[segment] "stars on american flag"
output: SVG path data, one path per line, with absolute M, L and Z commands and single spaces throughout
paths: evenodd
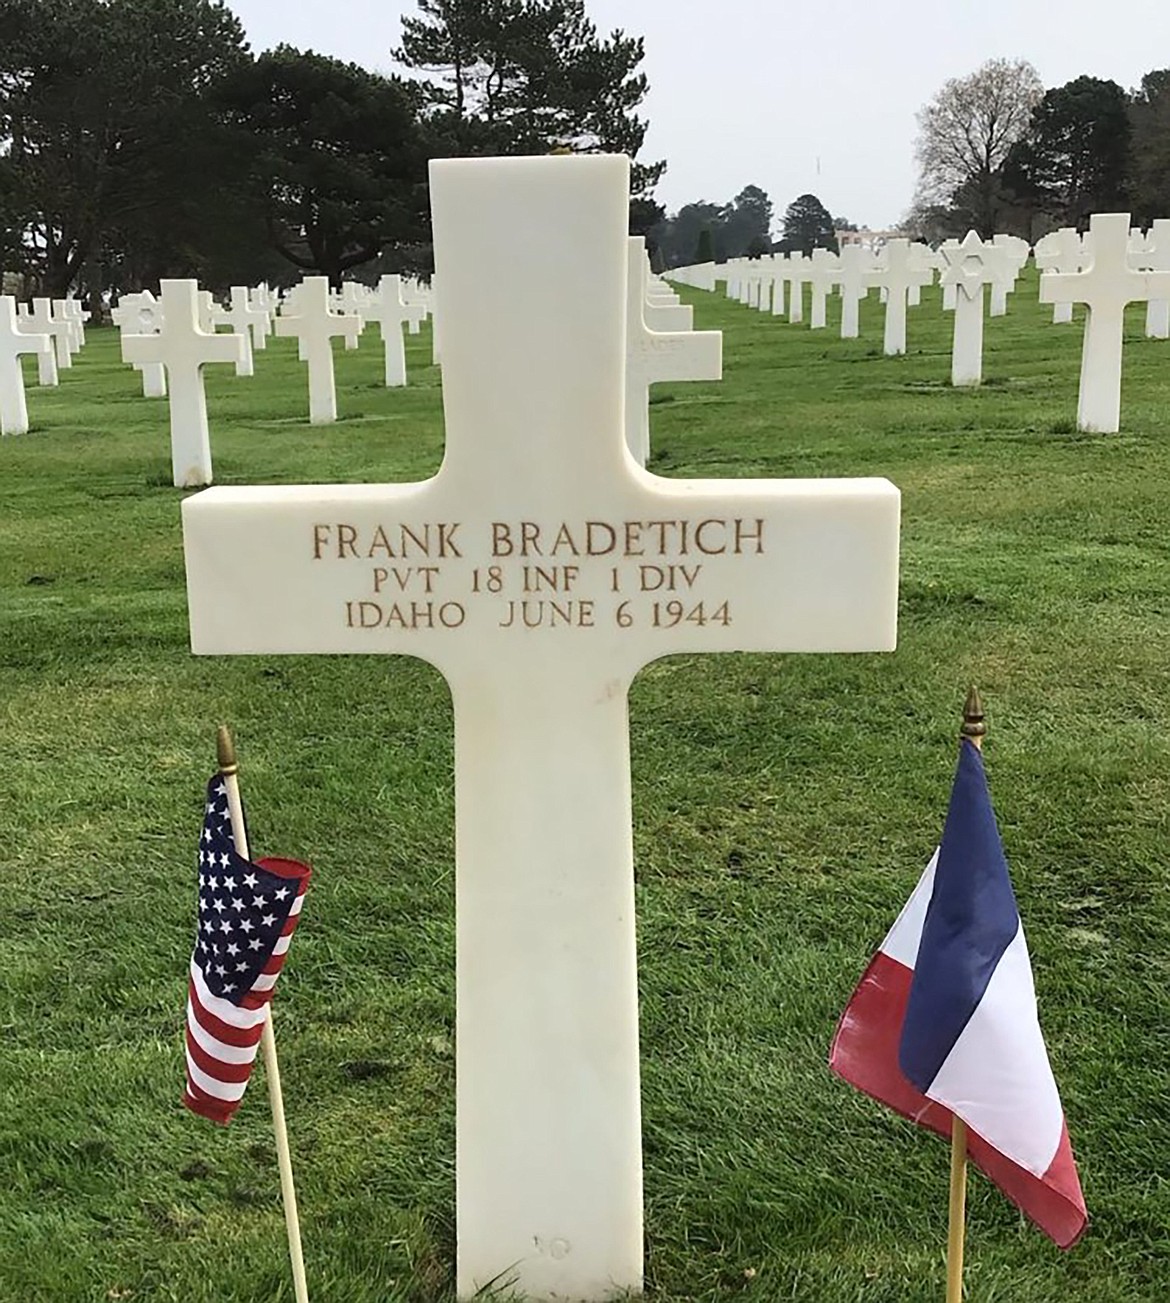
M 296 895 L 283 878 L 243 859 L 236 853 L 225 783 L 217 776 L 209 785 L 198 855 L 199 906 L 197 939 L 193 956 L 212 994 L 238 1004 L 252 988 L 280 940 Z
M 198 925 L 188 985 L 185 1106 L 217 1123 L 226 1124 L 240 1106 L 267 1018 L 267 1002 L 272 998 L 300 912 L 311 871 L 307 865 L 285 859 L 249 863 L 238 855 L 231 830 L 227 786 L 219 774 L 208 785 L 204 819 L 198 843 Z

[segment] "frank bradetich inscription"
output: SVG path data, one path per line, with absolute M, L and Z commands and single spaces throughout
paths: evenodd
M 713 517 L 696 521 L 676 519 L 568 522 L 494 521 L 473 536 L 460 522 L 386 523 L 367 530 L 346 522 L 313 524 L 310 545 L 314 563 L 353 563 L 362 574 L 350 596 L 341 599 L 340 613 L 348 629 L 454 629 L 482 620 L 504 629 L 634 627 L 670 629 L 682 623 L 730 625 L 735 621 L 731 601 L 704 585 L 705 558 L 765 556 L 765 521 L 761 518 Z

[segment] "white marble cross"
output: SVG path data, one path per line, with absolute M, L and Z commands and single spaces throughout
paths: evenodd
M 418 323 L 425 317 L 426 311 L 422 304 L 404 302 L 401 279 L 398 275 L 383 275 L 380 280 L 378 291 L 372 302 L 366 305 L 363 311 L 366 319 L 378 324 L 384 348 L 384 378 L 387 387 L 401 387 L 407 384 L 405 345 L 402 330 L 403 323 Z
M 432 274 L 430 281 L 430 314 L 432 330 L 432 365 L 441 366 L 442 356 L 441 317 L 441 286 L 437 272 Z
M 242 337 L 234 334 L 216 334 L 203 330 L 199 324 L 198 284 L 195 280 L 161 280 L 161 324 L 158 334 L 123 335 L 121 342 L 123 360 L 130 363 L 161 363 L 165 368 L 168 381 L 173 483 L 182 488 L 203 486 L 212 482 L 212 463 L 202 366 L 216 362 L 238 364 L 243 347 Z
M 975 231 L 970 231 L 962 242 L 946 242 L 940 247 L 947 265 L 941 277 L 941 285 L 953 291 L 955 297 L 952 363 L 952 385 L 959 387 L 974 387 L 982 382 L 985 287 L 1002 274 L 1003 253 L 990 242 L 983 242 Z
M 329 282 L 326 276 L 304 278 L 293 295 L 286 299 L 275 325 L 277 336 L 297 337 L 299 359 L 308 363 L 309 406 L 310 422 L 315 424 L 336 422 L 337 414 L 332 338 L 338 336 L 356 340 L 364 325 L 358 316 L 333 313 L 329 306 Z
M 954 311 L 956 306 L 958 294 L 958 282 L 946 280 L 943 274 L 952 263 L 953 255 L 957 257 L 961 242 L 953 237 L 942 242 L 936 251 L 939 261 L 937 269 L 940 274 L 940 284 L 942 288 L 942 304 L 944 311 Z
M 1153 221 L 1146 235 L 1146 250 L 1142 264 L 1146 269 L 1161 272 L 1170 271 L 1170 218 L 1161 218 Z M 1165 339 L 1170 338 L 1170 299 L 1151 299 L 1147 306 L 1145 333 L 1148 338 Z
M 408 333 L 412 335 L 420 335 L 422 322 L 429 316 L 429 290 L 412 277 L 402 281 L 401 299 L 409 306 L 420 310 L 420 316 L 409 319 L 408 328 Z
M 371 291 L 362 283 L 355 281 L 344 281 L 340 293 L 332 296 L 331 309 L 343 316 L 349 315 L 357 317 L 361 323 L 362 331 L 369 317 L 367 310 L 371 297 Z M 358 350 L 361 331 L 356 334 L 345 334 L 344 339 L 344 348 L 348 351 Z
M 639 263 L 636 272 L 631 260 L 631 277 L 639 284 L 642 297 L 642 311 L 645 323 L 651 330 L 661 332 L 688 332 L 693 330 L 693 310 L 690 305 L 682 304 L 675 295 L 673 302 L 666 302 L 654 292 L 649 260 L 645 250 L 645 239 L 641 236 L 629 236 L 631 250 L 636 250 Z
M 236 375 L 240 377 L 253 377 L 254 368 L 252 327 L 258 316 L 263 315 L 266 319 L 267 314 L 252 307 L 248 298 L 247 289 L 243 287 L 232 287 L 230 305 L 225 308 L 214 302 L 210 310 L 210 324 L 213 332 L 219 325 L 227 324 L 242 343 L 241 357 L 236 366 Z
M 121 336 L 132 335 L 156 335 L 161 328 L 162 320 L 161 306 L 149 290 L 122 295 L 111 314 L 112 320 L 119 328 Z M 167 397 L 166 368 L 159 362 L 135 362 L 134 366 L 142 376 L 144 397 Z
M 255 306 L 262 308 L 268 313 L 271 320 L 279 310 L 280 304 L 280 293 L 272 289 L 265 281 L 259 285 L 252 288 L 250 296 Z
M 905 354 L 908 296 L 912 287 L 922 288 L 933 284 L 933 270 L 921 264 L 915 255 L 908 238 L 891 238 L 884 246 L 878 267 L 872 279 L 886 291 L 884 334 L 884 353 L 888 356 Z
M 274 290 L 265 283 L 261 284 L 249 290 L 249 300 L 252 306 L 265 312 L 268 319 L 263 327 L 264 345 L 254 341 L 254 348 L 266 348 L 266 338 L 273 334 L 275 319 L 279 311 L 281 299 L 279 291 Z
M 780 254 L 773 254 L 768 256 L 770 267 L 768 275 L 770 284 L 771 302 L 771 312 L 773 316 L 785 316 L 787 311 L 787 295 L 786 291 L 787 283 L 785 276 L 785 256 Z
M 773 313 L 773 297 L 776 280 L 776 268 L 777 258 L 773 255 L 761 255 L 755 264 L 758 278 L 753 305 L 760 313 Z
M 913 265 L 924 270 L 941 271 L 945 264 L 941 256 L 937 251 L 922 243 L 914 242 L 911 245 L 911 254 Z M 921 291 L 924 286 L 910 285 L 907 301 L 910 307 L 921 306 Z
M 696 332 L 689 330 L 670 332 L 651 329 L 646 320 L 642 270 L 644 262 L 639 239 L 629 241 L 628 256 L 626 337 L 627 338 L 625 420 L 627 447 L 640 466 L 646 466 L 650 453 L 649 390 L 652 383 L 676 380 L 717 380 L 722 378 L 722 333 L 717 331 Z
M 742 302 L 742 286 L 744 271 L 747 260 L 742 258 L 733 258 L 728 260 L 717 279 L 725 281 L 725 296 L 732 301 Z
M 837 283 L 839 275 L 840 260 L 838 255 L 827 249 L 819 248 L 812 251 L 808 273 L 811 287 L 810 310 L 810 329 L 822 329 L 826 327 L 826 304 L 828 295 L 833 285 Z
M 67 344 L 70 356 L 76 356 L 80 351 L 84 343 L 84 324 L 70 305 L 76 300 L 62 299 L 52 301 L 52 308 L 54 319 L 65 322 L 68 327 Z
M 59 379 L 56 350 L 53 338 L 46 333 L 42 336 L 49 340 L 49 347 L 45 349 L 37 349 L 35 353 L 38 373 L 37 384 L 42 387 L 55 387 L 59 385 Z M 43 332 L 38 332 L 33 324 L 27 306 L 16 302 L 16 327 L 18 331 L 31 336 L 40 336 Z
M 848 244 L 841 250 L 836 281 L 839 286 L 842 300 L 842 311 L 840 331 L 840 338 L 856 338 L 859 334 L 859 307 L 861 300 L 867 296 L 874 282 L 877 266 L 870 250 L 859 244 Z
M 75 298 L 69 297 L 60 301 L 56 305 L 59 314 L 69 321 L 73 327 L 76 346 L 73 350 L 74 354 L 84 347 L 86 341 L 85 330 L 85 324 L 90 318 L 90 313 L 84 310 L 82 302 Z
M 802 253 L 795 252 L 788 255 L 785 265 L 784 273 L 788 288 L 788 309 L 787 318 L 790 324 L 798 324 L 803 322 L 804 285 L 810 278 L 811 260 Z
M 247 350 L 249 365 L 251 365 L 253 350 L 265 350 L 271 327 L 271 319 L 267 308 L 255 301 L 246 286 L 233 286 L 230 290 L 230 302 L 227 308 L 216 306 L 213 312 L 213 319 L 216 325 L 229 324 L 236 334 L 247 336 L 249 341 Z
M 1075 228 L 1067 227 L 1048 233 L 1037 242 L 1035 249 L 1035 261 L 1041 273 L 1052 270 L 1067 273 L 1079 271 L 1086 259 L 1086 243 Z M 1073 303 L 1055 303 L 1053 317 L 1054 324 L 1070 324 L 1073 319 Z
M 16 302 L 14 296 L 2 295 L 0 299 L 0 435 L 20 435 L 28 432 L 28 417 L 22 365 L 20 359 L 22 354 L 52 355 L 52 342 L 48 334 L 34 334 L 20 328 L 17 317 Z
M 32 300 L 31 311 L 23 315 L 21 320 L 22 328 L 37 334 L 47 334 L 52 338 L 55 348 L 58 369 L 67 369 L 72 367 L 72 350 L 73 327 L 66 318 L 54 314 L 53 303 L 49 298 L 40 297 Z
M 492 1285 L 535 1299 L 600 1300 L 641 1287 L 643 1258 L 637 985 L 627 695 L 633 677 L 648 662 L 677 652 L 890 650 L 895 646 L 899 493 L 887 480 L 669 480 L 647 474 L 627 456 L 623 427 L 629 161 L 619 156 L 439 160 L 430 164 L 434 243 L 444 314 L 446 453 L 439 473 L 424 483 L 215 488 L 182 504 L 193 652 L 200 654 L 410 654 L 432 663 L 449 680 L 455 712 L 456 871 L 457 1289 L 460 1300 Z
M 1088 242 L 1089 261 L 1082 271 L 1071 273 L 1045 272 L 1040 279 L 1040 301 L 1044 303 L 1081 302 L 1087 306 L 1078 405 L 1078 428 L 1088 432 L 1111 433 L 1119 430 L 1125 307 L 1132 302 L 1170 298 L 1170 271 L 1134 271 L 1129 266 L 1129 214 L 1092 214 Z
M 1007 296 L 1014 291 L 1019 276 L 1027 262 L 1032 250 L 1028 242 L 1020 237 L 1004 234 L 995 234 L 992 240 L 993 245 L 1000 251 L 998 275 L 991 285 L 990 317 L 1000 317 L 1007 314 Z

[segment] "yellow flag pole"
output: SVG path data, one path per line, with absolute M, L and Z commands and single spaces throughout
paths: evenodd
M 967 1163 L 967 1127 L 959 1118 L 953 1117 L 952 1122 L 947 1263 L 947 1282 L 946 1303 L 962 1303 Z
M 965 1236 L 965 1213 L 967 1178 L 967 1127 L 960 1118 L 953 1116 L 952 1121 L 949 1196 L 949 1215 L 947 1261 L 947 1282 L 946 1303 L 962 1303 Z M 981 750 L 986 728 L 982 703 L 978 690 L 972 685 L 965 700 L 961 736 L 970 740 L 975 747 Z
M 296 1303 L 309 1303 L 302 1249 L 296 1196 L 272 1019 L 272 1010 L 269 1002 L 262 1032 L 261 1044 L 273 1120 L 283 1204 Z M 220 725 L 217 734 L 218 763 L 225 787 L 234 842 L 237 852 L 247 861 L 250 857 L 238 781 L 238 765 L 232 735 L 226 726 Z

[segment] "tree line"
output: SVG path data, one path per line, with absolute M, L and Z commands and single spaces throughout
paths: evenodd
M 1170 215 L 1170 69 L 1146 73 L 1137 89 L 1128 91 L 1113 81 L 1084 75 L 1061 86 L 1045 90 L 1034 68 L 1023 60 L 992 59 L 969 76 L 948 81 L 918 115 L 918 191 L 905 223 L 909 233 L 934 241 L 974 229 L 984 238 L 1002 230 L 1034 241 L 1047 231 L 1064 225 L 1086 229 L 1091 212 L 1130 211 L 1139 224 Z
M 653 261 L 661 269 L 713 261 L 724 262 L 730 258 L 757 257 L 774 252 L 810 254 L 815 247 L 838 251 L 837 231 L 858 229 L 845 217 L 834 217 L 816 195 L 807 193 L 797 197 L 784 211 L 780 239 L 772 238 L 774 208 L 768 193 L 756 185 L 748 185 L 729 203 L 720 204 L 702 200 L 683 205 L 676 213 L 664 218 L 646 232 Z
M 647 93 L 642 39 L 617 31 L 603 38 L 586 15 L 584 0 L 417 0 L 417 13 L 404 18 L 392 77 L 287 44 L 253 56 L 241 23 L 222 0 L 0 0 L 0 268 L 30 276 L 46 295 L 133 289 L 167 276 L 193 276 L 214 287 L 266 278 L 280 284 L 303 272 L 326 274 L 336 284 L 345 272 L 427 271 L 431 261 L 426 163 L 433 157 L 599 151 L 639 154 L 648 124 L 635 113 Z M 644 232 L 664 214 L 649 194 L 666 165 L 635 163 L 631 229 Z

